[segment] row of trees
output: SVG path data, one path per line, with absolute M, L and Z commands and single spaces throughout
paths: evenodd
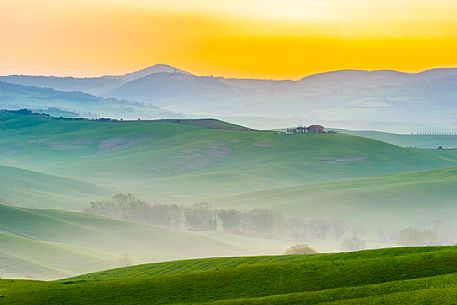
M 211 231 L 222 230 L 228 233 L 250 236 L 299 240 L 305 241 L 314 238 L 339 240 L 351 227 L 348 223 L 338 220 L 328 221 L 324 220 L 308 220 L 301 218 L 286 218 L 279 212 L 266 209 L 254 209 L 245 213 L 234 209 L 213 209 L 209 203 L 203 202 L 197 203 L 191 207 L 184 207 L 173 204 L 148 204 L 138 199 L 131 194 L 117 194 L 111 200 L 92 202 L 86 213 L 112 218 L 156 225 L 177 230 Z
M 131 194 L 117 194 L 110 200 L 92 202 L 87 212 L 91 214 L 112 218 L 155 225 L 176 230 L 205 231 L 215 231 L 222 230 L 228 233 L 249 236 L 299 241 L 305 243 L 311 240 L 331 240 L 340 242 L 340 249 L 344 251 L 352 251 L 365 249 L 367 245 L 361 234 L 353 224 L 340 220 L 307 219 L 299 217 L 289 218 L 284 217 L 280 212 L 267 209 L 255 209 L 246 212 L 233 209 L 214 209 L 209 203 L 203 202 L 197 203 L 190 207 L 185 207 L 174 204 L 151 204 L 143 202 Z M 439 230 L 423 226 L 421 227 L 412 227 L 390 233 L 380 232 L 376 241 L 383 243 L 390 243 L 405 246 L 416 246 L 437 245 L 449 242 L 452 238 L 445 236 L 443 229 Z M 291 248 L 291 253 L 304 252 L 302 244 L 299 250 Z M 453 231 L 447 234 L 455 237 L 455 232 Z

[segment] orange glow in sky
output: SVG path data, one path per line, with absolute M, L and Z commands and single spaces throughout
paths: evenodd
M 0 74 L 32 74 L 90 76 L 108 74 L 120 74 L 158 63 L 166 63 L 199 75 L 221 75 L 230 77 L 281 78 L 298 78 L 312 73 L 342 69 L 393 69 L 405 71 L 416 71 L 437 67 L 457 66 L 457 1 L 451 0 L 227 0 L 77 0 L 0 0 Z

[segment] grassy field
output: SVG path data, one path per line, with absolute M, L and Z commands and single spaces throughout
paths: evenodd
M 88 202 L 108 197 L 112 194 L 113 191 L 90 183 L 40 173 L 8 166 L 0 166 L 0 203 L 25 207 L 36 208 L 60 208 L 70 210 L 79 210 L 87 207 Z
M 241 258 L 217 258 L 182 261 L 137 266 L 124 269 L 116 269 L 53 282 L 46 282 L 15 280 L 0 280 L 0 304 L 121 304 L 452 304 L 456 302 L 457 282 L 457 250 L 453 247 L 438 247 L 436 248 L 398 248 L 374 250 L 350 253 L 280 256 Z
M 223 242 L 224 236 L 211 237 L 183 232 L 173 231 L 151 226 L 118 221 L 76 213 L 50 210 L 17 208 L 0 205 L 0 272 L 3 276 L 12 277 L 55 278 L 120 266 L 120 260 L 124 254 L 128 254 L 131 263 L 154 262 L 175 259 L 217 256 L 250 255 L 264 253 L 268 250 L 273 253 L 282 253 L 287 247 L 285 242 L 278 244 L 271 243 L 260 249 L 244 247 L 242 241 L 232 240 L 230 244 Z M 255 238 L 250 241 L 255 244 Z
M 11 278 L 20 278 L 53 279 L 93 271 L 119 266 L 119 260 L 120 256 L 112 253 L 98 251 L 87 248 L 73 246 L 61 243 L 51 242 L 43 240 L 24 237 L 0 229 L 0 272 L 2 277 Z
M 401 172 L 432 170 L 456 165 L 457 153 L 452 151 L 423 150 L 403 148 L 375 140 L 341 134 L 311 135 L 289 135 L 273 132 L 248 130 L 215 120 L 188 121 L 184 120 L 162 121 L 105 122 L 85 120 L 70 120 L 56 119 L 39 116 L 27 116 L 0 112 L 0 164 L 20 167 L 45 173 L 94 183 L 116 192 L 132 192 L 147 200 L 158 199 L 192 203 L 196 201 L 272 188 L 295 186 L 319 182 L 370 177 Z
M 217 205 L 224 206 L 229 205 L 235 209 L 248 210 L 261 207 L 279 210 L 287 216 L 304 215 L 310 218 L 341 218 L 358 222 L 365 226 L 370 226 L 379 229 L 387 227 L 394 230 L 397 225 L 403 227 L 416 224 L 421 221 L 445 220 L 451 223 L 457 216 L 455 207 L 457 195 L 457 167 L 440 170 L 397 174 L 378 177 L 348 180 L 338 182 L 320 183 L 295 187 L 278 188 L 229 197 L 220 201 L 216 201 Z M 365 215 L 362 219 L 359 215 Z

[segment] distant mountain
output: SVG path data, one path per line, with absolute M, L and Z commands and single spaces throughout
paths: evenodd
M 139 79 L 150 75 L 159 73 L 176 74 L 182 74 L 190 76 L 193 74 L 165 64 L 157 64 L 152 66 L 151 66 L 141 70 L 126 74 L 118 76 L 113 76 L 113 78 L 121 79 L 125 81 L 131 81 Z
M 0 76 L 0 80 L 3 81 L 15 84 L 52 88 L 56 90 L 65 91 L 79 91 L 94 94 L 101 94 L 115 89 L 123 85 L 128 82 L 137 80 L 137 79 L 159 73 L 166 74 L 178 74 L 191 75 L 190 73 L 164 64 L 159 64 L 137 71 L 122 75 L 114 76 L 109 75 L 105 76 L 88 78 L 65 77 L 45 76 L 14 75 L 4 76 Z
M 211 77 L 202 77 L 179 73 L 169 73 L 162 72 L 155 73 L 130 81 L 115 89 L 102 94 L 108 97 L 114 97 L 136 101 L 151 103 L 158 105 L 162 104 L 167 105 L 174 100 L 179 99 L 177 103 L 186 103 L 191 102 L 196 103 L 201 97 L 212 98 L 219 96 L 224 97 L 231 95 L 232 88 L 218 79 Z
M 51 89 L 32 86 L 26 86 L 8 83 L 0 81 L 0 108 L 5 109 L 20 109 L 25 108 L 37 110 L 34 112 L 47 113 L 53 115 L 65 117 L 72 117 L 79 116 L 93 118 L 102 117 L 125 118 L 135 119 L 139 117 L 152 118 L 178 118 L 182 115 L 172 113 L 153 106 L 121 100 L 113 98 L 106 98 L 94 96 L 86 93 L 76 91 L 68 92 Z
M 297 118 L 304 124 L 327 121 L 355 121 L 359 122 L 386 121 L 386 130 L 400 132 L 414 131 L 415 126 L 435 126 L 448 129 L 455 128 L 457 124 L 457 69 L 435 69 L 417 73 L 406 73 L 390 70 L 367 71 L 357 70 L 347 70 L 322 73 L 305 77 L 296 81 L 287 81 L 224 78 L 220 77 L 198 76 L 171 66 L 161 64 L 128 74 L 117 76 L 106 76 L 94 78 L 66 78 L 31 76 L 8 76 L 0 77 L 1 81 L 25 85 L 43 86 L 65 91 L 76 90 L 107 98 L 123 99 L 153 105 L 175 112 L 208 117 L 253 117 L 274 119 Z M 388 129 L 389 124 L 399 125 L 411 126 L 401 130 Z M 263 128 L 273 128 L 267 124 Z
M 117 85 L 121 82 L 118 79 L 109 77 L 84 78 L 66 77 L 44 76 L 15 75 L 11 75 L 9 76 L 4 76 L 0 77 L 0 81 L 8 82 L 9 83 L 27 86 L 32 86 L 50 88 L 61 91 L 79 91 L 89 93 L 95 93 L 101 90 L 105 90 Z

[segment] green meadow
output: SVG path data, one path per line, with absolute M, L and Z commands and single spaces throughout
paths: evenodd
M 394 248 L 348 253 L 282 256 L 217 258 L 191 260 L 144 265 L 112 270 L 51 282 L 45 282 L 25 280 L 0 280 L 0 304 L 193 304 L 406 304 L 451 304 L 455 302 L 457 287 L 457 250 L 453 247 L 427 247 L 425 248 Z

